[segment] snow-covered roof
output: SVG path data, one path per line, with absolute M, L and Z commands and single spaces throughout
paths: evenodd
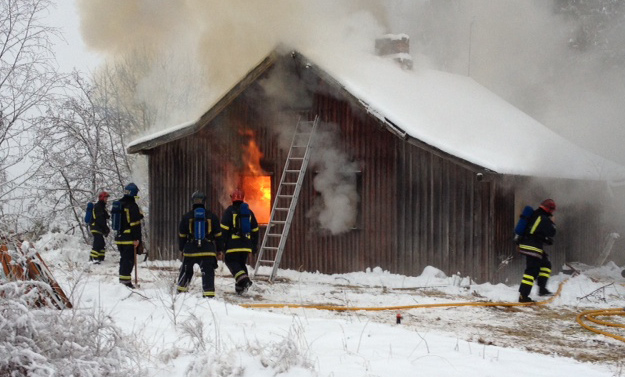
M 403 70 L 391 59 L 365 54 L 359 57 L 330 55 L 321 50 L 310 49 L 301 51 L 308 63 L 317 67 L 331 77 L 366 107 L 370 113 L 406 133 L 406 137 L 411 137 L 449 154 L 498 173 L 517 175 L 562 178 L 607 180 L 625 177 L 624 167 L 593 154 L 560 136 L 484 87 L 468 77 L 427 69 Z M 133 142 L 134 147 L 156 136 L 152 135 Z M 172 130 L 179 130 L 181 126 L 175 126 Z

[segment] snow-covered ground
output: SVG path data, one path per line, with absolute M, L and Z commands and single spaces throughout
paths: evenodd
M 78 313 L 93 313 L 96 317 L 109 319 L 122 335 L 124 344 L 140 355 L 127 364 L 147 376 L 340 376 L 344 377 L 381 376 L 625 376 L 625 343 L 584 329 L 574 319 L 581 310 L 625 307 L 625 281 L 618 266 L 610 263 L 573 277 L 559 273 L 550 280 L 549 288 L 555 291 L 562 285 L 561 293 L 551 302 L 543 306 L 482 307 L 478 306 L 424 307 L 396 310 L 356 310 L 334 311 L 295 307 L 261 308 L 240 305 L 271 304 L 332 305 L 378 309 L 390 307 L 453 302 L 516 301 L 518 286 L 470 284 L 470 279 L 445 275 L 435 267 L 428 267 L 418 276 L 400 276 L 375 268 L 362 272 L 334 275 L 281 270 L 276 283 L 257 280 L 246 296 L 235 296 L 232 278 L 221 261 L 217 271 L 215 299 L 202 298 L 199 273 L 193 279 L 189 293 L 176 295 L 174 286 L 180 262 L 139 262 L 139 288 L 131 290 L 117 283 L 118 254 L 111 250 L 102 265 L 90 265 L 87 261 L 90 247 L 73 238 L 55 235 L 45 237 L 35 245 L 74 304 L 74 309 L 61 312 L 61 316 L 74 316 Z M 624 329 L 608 329 L 625 337 Z M 400 325 L 395 322 L 398 312 L 403 318 Z M 76 321 L 70 327 L 81 326 L 83 322 Z M 609 320 L 625 322 L 624 317 Z

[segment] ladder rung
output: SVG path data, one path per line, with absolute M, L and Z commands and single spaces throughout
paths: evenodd
M 281 237 L 282 235 L 281 233 L 277 234 L 279 233 L 267 233 L 266 236 L 271 237 Z
M 275 208 L 276 211 L 287 211 L 290 209 L 288 208 Z
M 272 260 L 259 260 L 258 262 L 272 264 L 275 262 Z
M 283 185 L 291 185 L 289 186 L 295 185 L 298 183 L 296 182 L 282 182 Z
M 305 158 L 303 157 L 290 157 L 289 160 L 302 160 Z
M 302 170 L 285 170 L 285 172 L 290 173 L 298 173 Z
M 284 224 L 287 222 L 285 221 L 279 220 L 281 221 L 272 221 L 273 224 Z
M 278 247 L 264 246 L 264 248 L 262 249 L 276 250 L 278 249 Z
M 291 198 L 294 196 L 292 195 L 277 195 L 277 197 L 286 198 Z

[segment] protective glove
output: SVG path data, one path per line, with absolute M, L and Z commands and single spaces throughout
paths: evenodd
M 136 251 L 137 255 L 142 255 L 144 253 L 144 249 L 143 244 L 144 243 L 140 242 L 139 243 L 136 247 Z

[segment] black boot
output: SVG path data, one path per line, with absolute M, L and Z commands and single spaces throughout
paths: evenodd
M 519 288 L 519 302 L 533 302 L 533 301 L 529 296 L 531 292 L 532 288 L 532 285 L 521 283 L 520 287 Z
M 248 277 L 245 277 L 241 279 L 235 284 L 235 289 L 236 293 L 240 295 L 246 292 L 253 283 L 252 282 Z
M 521 303 L 525 303 L 534 302 L 530 297 L 520 294 L 519 297 L 519 302 Z
M 244 288 L 244 292 L 246 292 L 253 284 L 251 280 L 249 278 L 245 283 Z
M 539 296 L 552 296 L 553 294 L 553 293 L 544 287 L 540 287 L 539 290 Z

